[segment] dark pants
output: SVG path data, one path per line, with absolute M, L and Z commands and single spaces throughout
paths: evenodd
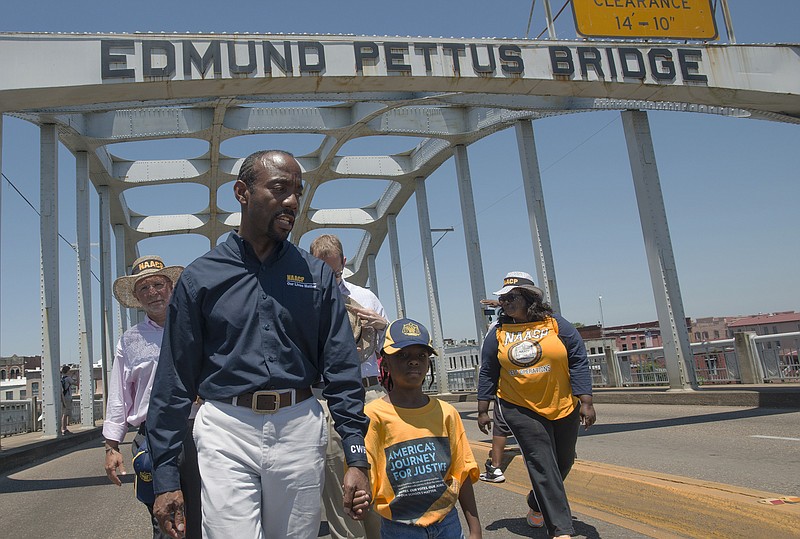
M 202 535 L 201 482 L 197 457 L 197 451 L 193 437 L 194 420 L 190 420 L 188 431 L 183 443 L 183 448 L 178 459 L 178 465 L 180 476 L 180 483 L 185 505 L 186 531 L 185 539 L 201 539 Z
M 528 504 L 530 508 L 543 514 L 548 533 L 552 536 L 567 535 L 574 535 L 571 513 L 563 483 L 575 460 L 575 450 L 580 420 L 580 410 L 579 406 L 569 416 L 553 421 L 547 419 L 527 408 L 518 406 L 501 400 L 503 416 L 518 442 L 528 470 L 533 489 L 528 496 Z
M 178 459 L 181 490 L 184 498 L 186 527 L 185 539 L 200 539 L 202 534 L 201 483 L 198 465 L 196 448 L 193 438 L 193 429 L 194 421 L 190 419 L 188 431 L 183 443 L 183 448 Z M 153 539 L 171 539 L 168 535 L 161 531 L 159 524 L 153 513 L 153 505 L 145 504 L 150 514 L 153 534 Z M 145 428 L 143 424 L 132 444 L 133 453 L 135 456 L 141 443 L 140 437 L 144 437 Z

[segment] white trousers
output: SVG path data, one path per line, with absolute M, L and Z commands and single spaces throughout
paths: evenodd
M 246 408 L 215 401 L 206 401 L 196 417 L 194 429 L 202 487 L 203 537 L 207 539 L 229 539 L 234 537 L 261 539 L 312 539 L 318 536 L 321 513 L 320 500 L 323 479 L 325 450 L 328 442 L 327 426 L 322 409 L 316 399 L 310 398 L 298 404 L 271 414 L 257 414 Z

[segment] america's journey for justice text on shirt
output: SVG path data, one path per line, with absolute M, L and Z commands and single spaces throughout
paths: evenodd
M 466 481 L 475 482 L 478 478 L 478 467 L 471 450 L 458 412 L 450 404 L 431 398 L 429 403 L 423 407 L 413 409 L 396 407 L 380 398 L 367 404 L 365 411 L 371 420 L 365 442 L 371 466 L 370 473 L 375 511 L 383 518 L 412 525 L 425 526 L 441 521 L 455 505 L 462 484 Z

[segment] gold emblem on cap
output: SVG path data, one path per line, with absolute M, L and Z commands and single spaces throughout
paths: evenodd
M 510 285 L 515 284 L 517 283 L 519 279 L 517 278 L 508 278 L 504 280 L 504 285 Z
M 403 335 L 412 336 L 420 336 L 421 334 L 420 329 L 418 325 L 414 323 L 407 323 L 403 326 L 401 331 Z

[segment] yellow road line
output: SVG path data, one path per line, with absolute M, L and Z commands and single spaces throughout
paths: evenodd
M 592 516 L 591 511 L 596 512 L 596 518 L 647 535 L 661 537 L 723 537 L 727 538 L 780 537 L 795 537 L 800 526 L 800 504 L 765 505 L 758 500 L 782 495 L 688 478 L 578 460 L 565 483 L 571 504 L 577 512 Z M 527 472 L 521 456 L 505 454 L 505 475 L 510 489 L 528 491 Z M 477 461 L 482 464 L 488 456 L 490 444 L 479 442 L 470 442 Z

